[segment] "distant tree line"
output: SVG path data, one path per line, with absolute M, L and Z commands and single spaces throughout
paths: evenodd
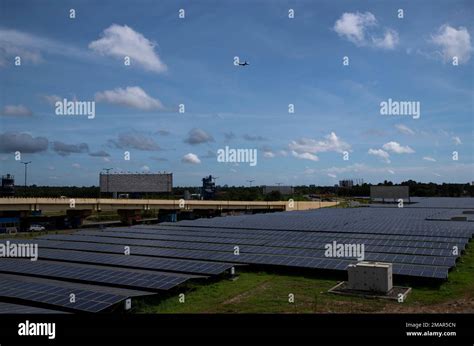
M 423 183 L 412 180 L 408 180 L 400 183 L 401 184 L 395 184 L 390 181 L 385 181 L 376 185 L 383 186 L 409 186 L 409 190 L 410 196 L 425 197 L 474 197 L 474 186 L 468 183 L 464 184 L 459 184 L 445 183 L 441 184 L 431 183 Z M 334 187 L 338 196 L 370 196 L 370 184 L 362 184 L 364 185 L 355 186 L 351 188 L 346 188 Z
M 215 199 L 220 200 L 238 200 L 271 201 L 286 200 L 292 197 L 295 201 L 308 200 L 315 198 L 329 199 L 337 196 L 344 197 L 370 196 L 370 184 L 364 184 L 347 188 L 343 188 L 336 186 L 318 186 L 314 185 L 294 187 L 294 194 L 290 195 L 282 195 L 279 191 L 274 191 L 268 194 L 263 194 L 263 188 L 259 186 L 252 187 L 236 186 L 218 186 Z M 80 187 L 72 186 L 42 186 L 32 185 L 27 187 L 19 186 L 15 186 L 15 197 L 43 197 L 58 198 L 62 196 L 80 198 L 101 198 L 112 197 L 111 194 L 100 193 L 99 186 L 84 186 Z M 395 184 L 390 181 L 385 181 L 377 185 L 392 186 L 399 185 L 410 186 L 410 196 L 429 197 L 474 197 L 474 186 L 469 184 L 450 184 L 422 183 L 411 180 L 407 180 L 399 184 Z M 172 193 L 129 194 L 131 198 L 147 198 L 178 199 L 183 197 L 186 190 L 192 193 L 200 193 L 200 187 L 174 187 Z

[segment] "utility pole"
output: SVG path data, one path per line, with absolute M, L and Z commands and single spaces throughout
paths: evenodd
M 252 182 L 256 181 L 254 180 L 247 180 L 248 183 L 249 181 L 249 187 L 252 187 Z
M 108 196 L 109 190 L 109 171 L 113 169 L 114 168 L 103 168 L 104 171 L 105 169 L 107 177 L 106 182 L 106 192 Z
M 24 185 L 25 189 L 27 185 L 27 165 L 31 163 L 32 163 L 32 161 L 24 162 L 22 161 L 21 163 L 25 165 L 24 176 Z

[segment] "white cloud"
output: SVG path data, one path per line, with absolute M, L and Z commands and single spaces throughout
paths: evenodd
M 358 45 L 365 45 L 366 38 L 365 37 L 365 32 L 367 27 L 378 25 L 375 17 L 372 13 L 368 12 L 362 13 L 358 12 L 354 13 L 349 13 L 345 12 L 336 22 L 334 26 L 334 30 L 341 36 Z
M 160 100 L 153 98 L 147 94 L 144 90 L 137 86 L 129 86 L 124 89 L 122 88 L 117 88 L 113 90 L 107 90 L 95 93 L 95 100 L 98 102 L 106 102 L 119 105 L 146 111 L 155 110 L 159 110 L 164 108 Z
M 373 155 L 378 157 L 385 161 L 385 162 L 390 163 L 390 159 L 388 158 L 390 157 L 389 153 L 381 149 L 369 149 L 368 152 L 369 155 Z
M 211 142 L 215 141 L 214 140 L 214 138 L 204 130 L 198 128 L 194 128 L 189 131 L 189 132 L 187 136 L 184 140 L 184 142 L 189 144 L 194 145 Z
M 330 173 L 327 174 L 327 175 L 332 178 L 337 178 L 337 175 Z
M 361 12 L 349 13 L 346 12 L 337 20 L 333 28 L 336 33 L 340 36 L 359 46 L 369 46 L 374 48 L 387 49 L 393 49 L 399 44 L 399 35 L 395 30 L 386 28 L 382 35 L 377 20 L 371 12 L 359 13 Z
M 109 146 L 121 149 L 134 149 L 146 151 L 155 151 L 160 149 L 159 145 L 155 141 L 154 139 L 146 134 L 134 131 L 129 131 L 131 132 L 119 133 L 116 140 L 114 139 L 107 142 Z
M 370 167 L 369 167 L 364 164 L 356 163 L 355 164 L 347 166 L 341 167 L 332 167 L 323 170 L 324 172 L 336 174 L 343 174 L 351 172 L 356 173 L 364 172 L 369 171 Z M 376 168 L 375 170 L 378 172 L 385 171 L 385 169 L 383 168 Z
M 25 106 L 23 105 L 7 105 L 3 108 L 2 113 L 2 115 L 11 116 L 27 117 L 32 115 L 32 111 Z
M 394 30 L 390 29 L 386 29 L 385 33 L 383 38 L 372 38 L 372 39 L 374 46 L 383 49 L 393 49 L 398 45 L 399 41 L 399 37 L 398 33 Z
M 276 155 L 271 151 L 264 151 L 264 155 L 263 153 L 264 158 L 274 158 Z
M 54 95 L 43 95 L 43 99 L 48 103 L 51 105 L 55 105 L 59 100 L 59 102 L 63 100 L 64 99 L 57 95 L 52 94 Z
M 393 175 L 395 174 L 395 171 L 391 170 L 392 169 L 387 169 L 387 172 Z
M 387 151 L 392 152 L 397 154 L 414 153 L 415 151 L 411 148 L 408 146 L 401 146 L 398 142 L 392 141 L 391 142 L 385 143 L 382 148 Z
M 49 142 L 47 138 L 43 137 L 34 137 L 28 133 L 10 132 L 6 132 L 4 133 L 0 133 L 0 153 L 10 153 L 14 152 L 19 151 L 23 153 L 34 153 L 46 151 L 48 148 Z
M 461 139 L 459 139 L 461 138 L 457 136 L 453 136 L 452 138 L 455 145 L 461 145 L 462 143 Z
M 13 58 L 19 55 L 22 59 L 22 62 L 28 62 L 36 64 L 42 61 L 42 57 L 39 51 L 39 47 L 36 46 L 34 36 L 14 30 L 8 30 L 0 29 L 0 66 L 6 66 L 10 59 L 13 65 Z
M 330 151 L 342 153 L 344 151 L 351 151 L 351 146 L 347 143 L 343 141 L 332 131 L 329 135 L 325 136 L 325 140 L 319 140 L 303 138 L 296 141 L 291 141 L 288 146 L 291 151 L 293 156 L 302 159 L 306 159 L 314 161 L 318 161 L 317 153 L 322 152 L 330 152 Z
M 150 167 L 146 165 L 145 165 L 141 167 L 141 170 L 145 172 L 150 172 Z
M 79 169 L 81 167 L 79 163 L 73 163 L 72 166 L 74 168 Z
M 316 155 L 309 153 L 297 153 L 296 151 L 292 151 L 292 155 L 297 158 L 300 159 L 304 159 L 314 161 L 319 161 L 319 159 Z
M 89 44 L 89 48 L 96 52 L 123 60 L 126 55 L 131 58 L 131 66 L 138 64 L 146 70 L 158 73 L 166 71 L 167 67 L 161 60 L 159 56 L 155 51 L 156 43 L 149 40 L 140 33 L 135 31 L 126 25 L 121 26 L 114 24 L 103 31 L 101 38 Z
M 436 159 L 433 158 L 429 156 L 425 156 L 424 155 L 423 160 L 432 162 L 436 162 Z
M 414 131 L 405 125 L 401 124 L 394 125 L 400 133 L 407 135 L 414 135 L 415 133 Z
M 21 31 L 5 29 L 0 29 L 0 66 L 4 66 L 15 63 L 14 62 L 13 58 L 20 55 L 22 64 L 27 63 L 37 64 L 43 61 L 42 51 L 50 54 L 59 55 L 83 59 L 89 59 L 91 58 L 90 54 L 83 50 L 43 37 L 22 32 Z
M 472 48 L 471 46 L 470 35 L 467 29 L 463 27 L 455 28 L 445 24 L 438 29 L 438 33 L 432 36 L 431 41 L 440 47 L 442 56 L 444 62 L 452 62 L 453 57 L 457 57 L 459 63 L 465 63 L 470 59 L 470 55 Z
M 201 162 L 201 161 L 197 155 L 192 153 L 187 153 L 189 154 L 184 155 L 182 159 L 182 162 L 192 164 L 200 164 Z

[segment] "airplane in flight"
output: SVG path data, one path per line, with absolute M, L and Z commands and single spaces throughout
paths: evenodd
M 242 66 L 246 66 L 249 65 L 247 61 L 243 62 L 245 63 L 240 63 L 239 61 L 238 65 Z

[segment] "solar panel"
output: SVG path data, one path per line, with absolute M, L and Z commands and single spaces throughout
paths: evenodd
M 46 235 L 36 239 L 88 242 L 92 243 L 119 244 L 133 246 L 142 246 L 172 248 L 234 252 L 234 245 L 230 244 L 203 243 L 195 242 L 173 241 L 163 241 L 97 236 L 53 235 Z M 303 256 L 312 253 L 310 249 L 324 249 L 325 245 L 335 240 L 339 242 L 350 241 L 349 239 L 320 238 L 320 241 L 314 242 L 268 241 L 264 246 L 244 245 L 240 246 L 240 252 L 259 253 L 264 253 L 295 254 Z M 413 247 L 414 242 L 405 242 L 406 246 L 401 242 L 396 242 L 397 246 L 392 246 L 393 242 L 378 240 L 369 240 L 365 239 L 358 242 L 365 244 L 366 250 L 370 252 L 380 252 L 412 254 L 434 256 L 452 256 L 452 247 L 444 249 L 435 248 Z
M 85 265 L 81 265 L 38 260 L 39 261 L 32 261 L 24 259 L 5 259 L 0 260 L 0 272 L 7 273 L 13 273 L 50 278 L 71 280 L 90 283 L 129 287 L 137 289 L 154 290 L 168 290 L 186 281 L 191 277 L 183 275 L 175 275 L 153 272 L 148 273 L 132 270 Z
M 23 305 L 7 303 L 0 302 L 0 314 L 63 314 L 64 312 L 56 310 L 48 309 L 41 308 Z
M 53 306 L 71 310 L 89 312 L 99 312 L 125 300 L 132 296 L 144 295 L 149 293 L 129 290 L 106 288 L 100 286 L 66 283 L 61 281 L 49 280 L 6 274 L 0 274 L 0 297 L 17 299 L 23 301 L 38 303 L 48 306 Z M 71 294 L 74 294 L 74 302 L 71 298 Z
M 349 235 L 340 233 L 328 232 L 314 232 L 282 231 L 272 231 L 232 229 L 197 228 L 183 227 L 151 228 L 153 229 L 135 227 L 130 228 L 112 229 L 107 229 L 100 231 L 106 234 L 111 233 L 118 233 L 122 232 L 145 235 L 149 234 L 154 235 L 171 235 L 186 236 L 209 237 L 214 237 L 217 235 L 221 237 L 252 239 L 270 239 L 274 240 L 278 239 L 309 240 L 326 236 L 341 237 L 346 237 Z M 356 234 L 360 238 L 368 238 L 373 239 L 373 234 L 369 233 Z M 402 238 L 405 236 L 398 236 L 394 238 L 388 235 L 377 238 L 386 240 L 393 239 Z M 429 237 L 414 237 L 414 239 L 421 239 L 434 240 Z M 446 241 L 446 238 L 440 238 L 441 241 Z M 459 238 L 466 240 L 469 238 Z
M 160 270 L 173 272 L 190 273 L 206 275 L 217 275 L 223 273 L 234 265 L 227 263 L 218 263 L 202 261 L 187 260 L 163 258 L 118 254 L 110 254 L 67 250 L 51 249 L 40 249 L 38 258 L 43 259 L 65 261 L 83 263 L 90 263 L 104 265 L 143 269 Z
M 266 240 L 260 240 L 240 238 L 235 238 L 215 237 L 217 236 L 209 237 L 187 236 L 171 235 L 149 234 L 136 234 L 132 232 L 107 232 L 106 236 L 110 233 L 111 236 L 126 238 L 139 239 L 164 240 L 175 240 L 203 242 L 216 243 L 239 244 L 265 245 Z M 80 231 L 76 233 L 80 235 L 82 234 L 89 235 L 103 236 L 105 232 L 97 231 Z

